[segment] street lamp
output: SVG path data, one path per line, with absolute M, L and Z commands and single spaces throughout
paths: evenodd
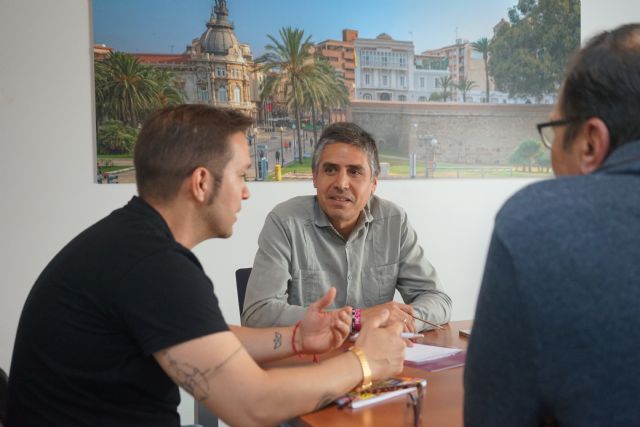
M 417 138 L 419 143 L 423 146 L 426 152 L 426 159 L 425 157 L 426 165 L 425 177 L 430 178 L 429 170 L 431 170 L 431 177 L 434 178 L 435 168 L 435 155 L 436 149 L 438 142 L 434 136 L 430 134 L 417 134 Z
M 281 126 L 280 125 L 278 129 L 280 133 L 280 147 L 281 161 L 281 165 L 284 165 L 284 153 L 283 138 L 283 134 L 284 128 Z
M 252 142 L 254 149 L 254 160 L 255 172 L 255 176 L 254 180 L 257 181 L 259 176 L 258 169 L 258 162 L 257 141 L 257 128 L 253 126 L 250 130 L 249 136 L 252 141 Z
M 429 142 L 431 149 L 431 171 L 432 169 L 431 176 L 433 178 L 435 178 L 436 160 L 436 148 L 438 144 L 438 142 L 436 138 L 432 137 Z

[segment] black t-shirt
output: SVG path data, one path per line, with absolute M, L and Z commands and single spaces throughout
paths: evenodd
M 165 221 L 155 210 L 141 199 L 135 197 L 124 207 L 117 210 L 79 235 L 57 254 L 37 280 L 26 301 L 19 324 L 12 360 L 10 375 L 8 407 L 9 423 L 13 426 L 179 426 L 179 392 L 177 387 L 158 365 L 152 354 L 167 347 L 205 335 L 228 330 L 210 281 L 193 253 L 175 241 Z

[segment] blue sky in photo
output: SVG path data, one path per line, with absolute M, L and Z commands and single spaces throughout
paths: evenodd
M 368 0 L 329 0 L 319 1 L 279 0 L 269 1 L 247 0 L 227 0 L 230 19 L 234 24 L 236 34 L 240 42 L 249 44 L 255 57 L 262 54 L 268 41 L 267 34 L 276 35 L 282 26 L 291 26 L 303 29 L 316 43 L 328 39 L 341 39 L 342 29 L 348 28 L 358 30 L 361 38 L 374 38 L 381 33 L 387 33 L 396 40 L 413 41 L 416 53 L 453 44 L 457 37 L 474 41 L 482 37 L 492 37 L 492 27 L 502 18 L 506 19 L 508 9 L 516 4 L 518 0 L 438 0 L 398 0 L 394 1 Z M 213 0 L 92 0 L 94 42 L 107 45 L 124 52 L 150 53 L 182 53 L 194 38 L 199 38 L 206 28 L 205 24 L 210 17 Z

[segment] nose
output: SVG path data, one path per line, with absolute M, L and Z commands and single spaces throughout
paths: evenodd
M 349 178 L 348 174 L 346 170 L 340 170 L 336 175 L 335 177 L 334 186 L 339 189 L 344 190 L 349 188 Z
M 247 200 L 250 196 L 250 192 L 245 182 L 243 185 L 242 198 L 242 200 Z

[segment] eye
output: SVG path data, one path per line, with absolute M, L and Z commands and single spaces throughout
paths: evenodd
M 362 170 L 358 168 L 352 168 L 348 170 L 351 175 L 359 176 L 362 175 Z
M 333 165 L 325 165 L 323 169 L 325 173 L 329 174 L 334 173 L 335 173 L 336 169 L 337 168 Z

